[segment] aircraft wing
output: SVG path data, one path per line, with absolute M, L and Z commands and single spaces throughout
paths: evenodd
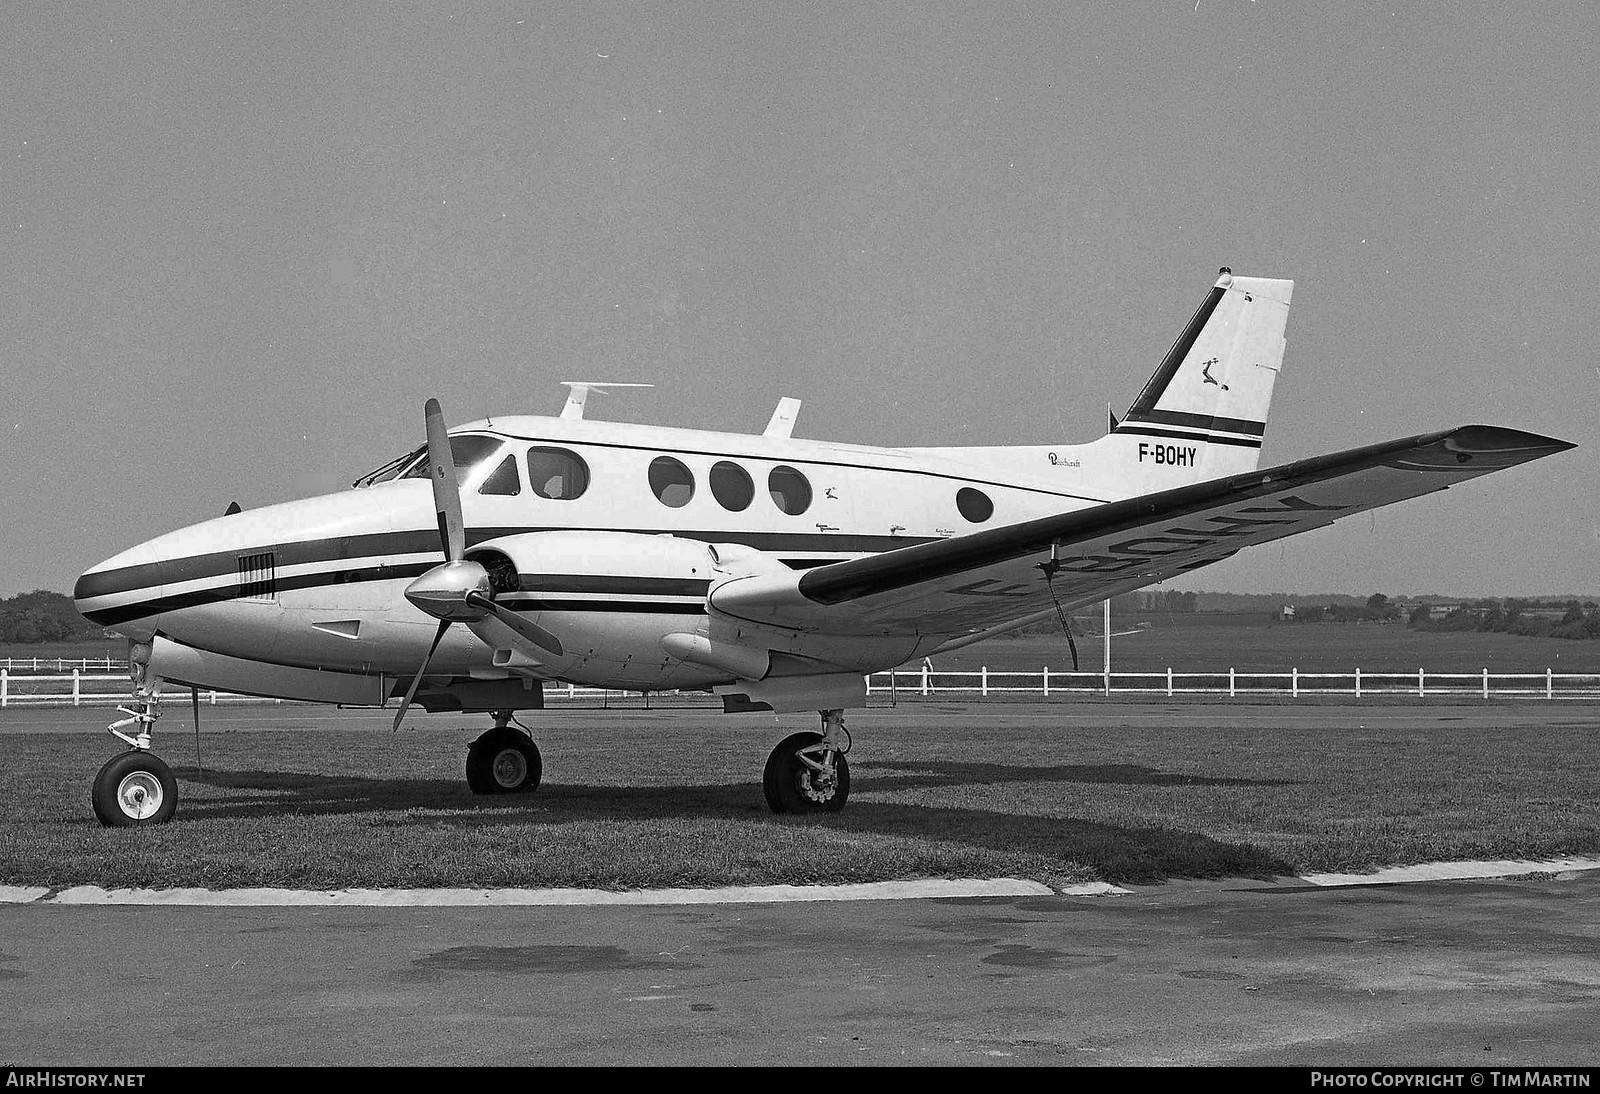
M 841 635 L 915 634 L 955 636 L 990 627 L 1059 605 L 1069 610 L 1215 562 L 1241 549 L 1325 526 L 1336 520 L 1572 448 L 1568 442 L 1499 427 L 1468 426 L 1350 450 L 824 566 L 794 574 L 767 573 L 723 582 L 709 596 L 712 610 L 729 617 L 791 629 Z

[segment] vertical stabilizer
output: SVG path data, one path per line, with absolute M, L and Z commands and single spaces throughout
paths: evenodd
M 1112 437 L 1124 438 L 1136 462 L 1165 467 L 1192 482 L 1252 470 L 1258 465 L 1268 410 L 1286 345 L 1284 335 L 1293 281 L 1235 276 L 1224 267 L 1214 286 L 1129 410 L 1112 431 Z M 1166 465 L 1168 456 L 1182 458 L 1178 465 Z

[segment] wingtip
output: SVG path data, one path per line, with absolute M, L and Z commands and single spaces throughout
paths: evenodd
M 1455 450 L 1475 454 L 1526 454 L 1526 458 L 1535 458 L 1568 450 L 1578 447 L 1576 443 L 1511 428 L 1485 425 L 1466 425 L 1451 431 L 1446 442 Z

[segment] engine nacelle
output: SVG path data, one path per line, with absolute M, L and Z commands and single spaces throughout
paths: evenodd
M 603 682 L 642 690 L 702 686 L 728 678 L 728 672 L 683 661 L 663 648 L 662 638 L 677 632 L 694 632 L 704 627 L 706 594 L 716 577 L 713 549 L 704 543 L 668 535 L 573 530 L 522 533 L 476 544 L 466 555 L 486 568 L 495 602 L 524 615 L 559 638 L 564 652 L 558 657 L 530 647 L 492 617 L 471 626 L 475 634 L 496 649 L 495 665 L 544 677 Z

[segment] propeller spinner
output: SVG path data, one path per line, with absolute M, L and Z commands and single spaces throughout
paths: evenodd
M 438 647 L 452 623 L 479 622 L 491 614 L 528 641 L 554 655 L 562 655 L 562 645 L 554 635 L 495 601 L 487 570 L 477 562 L 465 559 L 465 534 L 458 478 L 440 404 L 431 397 L 425 404 L 428 464 L 444 562 L 421 575 L 405 589 L 404 596 L 414 605 L 440 621 L 426 657 L 412 681 L 394 720 L 394 730 L 398 730 Z

